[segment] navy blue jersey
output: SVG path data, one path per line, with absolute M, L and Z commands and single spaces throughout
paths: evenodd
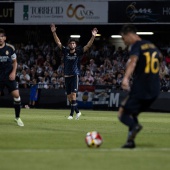
M 138 98 L 145 99 L 150 99 L 155 97 L 158 96 L 160 90 L 159 73 L 159 62 L 160 52 L 156 46 L 150 42 L 145 40 L 141 40 L 143 41 L 138 41 L 134 44 L 132 46 L 130 52 L 130 56 L 134 55 L 138 57 L 138 59 L 136 67 L 134 71 L 133 79 L 133 83 L 132 85 L 130 94 L 131 94 Z
M 11 45 L 7 43 L 6 43 L 4 47 L 2 48 L 0 48 L 0 81 L 7 80 L 9 80 L 9 75 L 12 71 L 13 67 L 12 65 L 13 61 L 12 60 L 16 59 L 15 48 Z
M 79 75 L 80 73 L 80 57 L 81 57 L 83 53 L 83 49 L 82 47 L 76 48 L 74 53 L 70 53 L 70 50 L 67 48 L 63 46 L 62 49 L 62 51 L 64 55 L 64 75 Z

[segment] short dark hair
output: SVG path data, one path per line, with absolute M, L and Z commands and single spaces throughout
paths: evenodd
M 0 34 L 4 34 L 5 36 L 5 30 L 1 28 L 0 29 Z
M 128 24 L 124 25 L 121 29 L 120 34 L 125 34 L 125 35 L 129 33 L 134 33 L 135 35 L 137 31 L 136 27 L 132 24 Z
M 77 40 L 73 38 L 71 38 L 68 40 L 68 44 L 71 42 L 75 42 L 77 45 Z

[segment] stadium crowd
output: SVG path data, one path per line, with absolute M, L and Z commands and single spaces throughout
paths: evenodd
M 39 88 L 54 88 L 58 89 L 60 88 L 64 88 L 64 81 L 63 72 L 64 70 L 63 57 L 61 52 L 55 44 L 54 42 L 50 44 L 45 42 L 36 44 L 36 45 L 30 42 L 27 44 L 15 44 L 16 51 L 18 63 L 17 78 L 20 88 L 30 88 L 31 85 L 34 79 L 36 79 Z M 128 48 L 123 49 L 120 46 L 116 51 L 114 46 L 106 44 L 100 46 L 94 44 L 90 49 L 90 50 L 83 55 L 80 60 L 80 66 L 81 72 L 79 85 L 105 85 L 110 86 L 114 89 L 121 89 L 121 82 L 124 75 L 126 63 L 128 59 Z M 161 66 L 160 73 L 161 87 L 161 91 L 170 91 L 170 48 L 167 48 L 166 52 L 164 52 L 164 61 Z

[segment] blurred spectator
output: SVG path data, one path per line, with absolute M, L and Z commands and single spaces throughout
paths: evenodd
M 165 77 L 161 79 L 161 91 L 166 92 L 168 92 L 170 89 L 170 76 L 169 75 L 165 75 Z
M 35 54 L 32 52 L 31 52 L 29 57 L 28 62 L 29 67 L 32 67 L 35 63 Z
M 120 89 L 121 89 L 121 85 L 123 77 L 121 73 L 119 73 L 118 72 L 116 81 L 117 83 L 117 88 Z
M 38 87 L 36 79 L 33 79 L 32 84 L 31 82 L 30 93 L 29 105 L 25 105 L 25 108 L 29 109 L 30 108 L 34 108 L 37 100 L 38 100 Z
M 93 76 L 93 74 L 96 70 L 97 66 L 95 63 L 94 59 L 90 59 L 90 65 L 89 63 L 88 67 L 90 70 L 90 71 L 92 74 Z
M 118 49 L 114 52 L 113 57 L 114 55 L 114 59 L 118 60 L 116 61 L 121 61 L 121 60 L 123 56 L 123 51 L 122 47 L 118 47 Z
M 98 85 L 100 81 L 100 75 L 99 71 L 96 71 L 94 75 L 94 85 Z
M 43 77 L 46 84 L 49 84 L 50 83 L 50 79 L 51 79 L 49 75 L 48 71 L 45 71 Z
M 104 82 L 105 80 L 105 85 L 112 85 L 112 78 L 110 74 L 108 73 L 106 73 L 103 78 Z
M 81 64 L 80 67 L 80 76 L 83 77 L 85 76 L 86 72 L 86 67 L 85 66 Z
M 43 89 L 48 89 L 49 88 L 49 84 L 47 83 L 46 82 L 44 77 L 39 77 L 38 88 L 42 89 L 45 88 Z
M 29 41 L 28 44 L 23 48 L 27 51 L 32 50 L 34 48 L 33 44 Z
M 60 75 L 64 74 L 64 63 L 62 61 L 57 70 L 58 75 Z
M 100 65 L 100 67 L 98 69 L 99 75 L 101 76 L 105 75 L 106 71 L 105 73 L 105 69 L 104 65 Z
M 53 75 L 54 71 L 52 67 L 50 65 L 48 68 L 48 73 L 50 77 Z
M 167 76 L 169 71 L 166 65 L 164 64 L 166 63 L 162 63 L 160 69 L 159 74 L 162 80 L 162 77 L 163 79 L 166 74 Z
M 166 65 L 170 64 L 170 52 L 166 55 L 165 59 Z
M 30 80 L 32 81 L 34 79 L 38 80 L 37 79 L 38 77 L 36 73 L 36 68 L 34 66 L 32 67 L 31 68 L 29 76 L 30 74 Z
M 57 64 L 56 59 L 52 59 L 51 66 L 54 71 L 57 70 L 58 66 L 57 68 Z
M 30 80 L 30 78 L 29 74 L 27 74 L 25 70 L 22 70 L 20 77 L 20 87 L 23 88 L 27 88 L 29 84 Z
M 18 66 L 16 80 L 20 83 L 20 87 L 29 88 L 29 84 L 33 79 L 37 79 L 38 85 L 42 88 L 64 88 L 64 82 L 63 78 L 64 66 L 62 59 L 63 59 L 62 53 L 54 43 L 42 42 L 38 42 L 34 43 L 28 42 L 27 44 L 21 43 L 15 44 L 18 62 Z M 119 46 L 117 50 L 113 49 L 114 45 L 110 45 L 109 43 L 105 43 L 99 46 L 95 44 L 92 46 L 90 50 L 85 53 L 81 60 L 81 65 L 80 80 L 79 84 L 100 85 L 109 85 L 114 88 L 119 89 L 121 84 L 122 77 L 124 76 L 124 71 L 128 57 L 128 48 L 123 49 L 123 48 Z M 165 50 L 165 56 L 163 64 L 160 67 L 160 76 L 163 92 L 166 89 L 165 82 L 168 79 L 167 76 L 170 75 L 170 45 Z M 23 83 L 24 80 L 21 80 L 24 70 L 29 76 L 31 80 L 25 80 L 28 83 Z
M 59 79 L 57 79 L 54 77 L 52 77 L 51 82 L 49 88 L 59 89 L 60 87 L 60 83 Z
M 36 66 L 36 73 L 38 77 L 41 76 L 43 76 L 44 71 L 42 67 L 43 66 Z
M 87 70 L 86 72 L 86 76 L 84 78 L 86 83 L 90 83 L 87 85 L 92 85 L 94 81 L 94 79 L 91 74 L 90 70 Z M 87 82 L 87 80 L 88 80 L 88 81 Z
M 92 58 L 97 58 L 99 56 L 99 52 L 96 45 L 92 45 L 90 52 L 91 59 Z
M 36 61 L 36 65 L 41 67 L 42 65 L 43 67 L 44 61 L 43 56 L 39 54 L 38 53 L 38 57 Z

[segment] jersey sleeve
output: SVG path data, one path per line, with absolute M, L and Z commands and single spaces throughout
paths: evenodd
M 130 51 L 129 54 L 131 57 L 132 55 L 135 56 L 139 57 L 140 55 L 140 50 L 141 52 L 140 48 L 140 44 L 138 42 L 136 43 L 132 46 Z
M 83 55 L 84 51 L 82 47 L 80 45 L 79 48 L 78 46 L 76 50 L 78 51 L 78 56 L 81 57 Z
M 16 57 L 15 49 L 13 48 L 11 48 L 11 58 L 12 60 L 16 60 L 17 56 Z
M 68 49 L 64 46 L 62 46 L 61 50 L 64 55 L 65 56 L 68 51 Z

